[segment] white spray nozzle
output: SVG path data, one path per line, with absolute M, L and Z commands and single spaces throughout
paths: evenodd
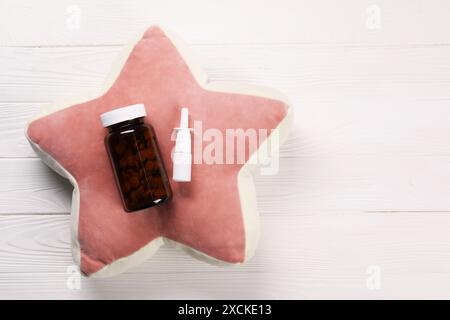
M 179 128 L 182 129 L 187 129 L 188 127 L 188 108 L 183 107 L 181 110 L 180 123 Z

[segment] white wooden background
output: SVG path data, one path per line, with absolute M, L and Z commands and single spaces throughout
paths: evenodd
M 450 0 L 226 0 L 157 1 L 153 0 L 70 0 L 0 0 L 0 298 L 412 298 L 450 298 Z M 69 212 L 71 186 L 45 166 L 30 149 L 23 135 L 24 125 L 40 108 L 51 102 L 97 90 L 124 43 L 154 22 L 167 26 L 184 38 L 196 53 L 213 80 L 243 81 L 272 86 L 289 96 L 295 106 L 295 129 L 281 152 L 281 167 L 278 175 L 257 177 L 256 184 L 262 227 L 262 237 L 255 257 L 245 267 L 219 268 L 201 263 L 174 249 L 164 248 L 145 264 L 115 278 L 99 280 L 82 279 L 80 289 L 67 286 L 72 261 L 69 246 Z

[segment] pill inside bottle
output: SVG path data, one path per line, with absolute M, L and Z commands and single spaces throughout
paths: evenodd
M 101 115 L 101 122 L 109 131 L 104 140 L 124 208 L 128 212 L 140 210 L 164 203 L 172 197 L 172 193 L 153 127 L 144 121 L 147 114 L 143 104 L 135 104 L 110 111 Z

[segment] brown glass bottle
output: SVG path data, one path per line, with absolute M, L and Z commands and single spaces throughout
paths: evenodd
M 172 193 L 163 162 L 161 157 L 154 130 L 151 125 L 144 123 L 144 116 L 145 110 L 142 105 L 134 105 L 128 107 L 117 109 L 102 115 L 102 121 L 105 127 L 109 128 L 109 132 L 105 138 L 105 144 L 119 189 L 125 210 L 129 212 L 143 209 L 160 204 L 168 200 L 172 197 Z M 119 113 L 126 108 L 132 108 L 125 112 Z M 109 116 L 104 122 L 104 115 Z M 115 110 L 119 112 L 114 115 Z

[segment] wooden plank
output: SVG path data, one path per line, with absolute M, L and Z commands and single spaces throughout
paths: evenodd
M 0 158 L 29 157 L 36 157 L 25 136 L 25 128 L 28 122 L 35 117 L 41 107 L 45 107 L 49 103 L 0 103 L 0 137 L 1 135 L 0 144 Z
M 448 180 L 450 176 L 449 156 L 437 157 L 398 157 L 390 155 L 382 156 L 353 156 L 324 156 L 284 159 L 280 160 L 280 170 L 276 176 L 260 176 L 255 179 L 258 198 L 258 204 L 262 212 L 270 208 L 270 212 L 276 212 L 303 215 L 311 212 L 362 211 L 370 212 L 381 211 L 448 211 L 450 205 Z
M 436 100 L 431 99 L 420 101 L 369 101 L 363 104 L 359 102 L 317 102 L 304 104 L 300 101 L 296 103 L 295 122 L 291 135 L 281 149 L 280 158 L 320 156 L 384 156 L 390 154 L 396 156 L 450 156 L 450 99 Z M 36 157 L 24 135 L 25 126 L 39 110 L 49 103 L 0 103 L 0 158 Z
M 433 99 L 450 99 L 450 46 L 426 47 L 373 47 L 326 45 L 200 45 L 191 47 L 213 81 L 238 81 L 270 86 L 279 89 L 301 106 L 312 102 L 335 101 L 357 101 L 362 102 L 386 100 L 395 101 Z M 98 91 L 110 67 L 120 51 L 120 47 L 70 47 L 68 48 L 0 48 L 0 102 L 52 102 Z
M 449 185 L 450 173 L 450 156 L 415 156 L 411 157 L 387 155 L 381 156 L 321 156 L 286 158 L 280 159 L 280 169 L 276 175 L 266 176 L 257 176 L 255 180 L 258 205 L 261 214 L 277 213 L 281 214 L 306 215 L 317 212 L 360 211 L 450 211 Z M 2 159 L 0 163 L 0 213 L 7 214 L 50 213 L 65 213 L 69 211 L 72 188 L 67 182 L 49 169 L 38 159 Z
M 49 168 L 39 159 L 12 159 L 8 160 L 0 160 L 0 213 L 25 213 L 29 212 L 42 213 L 68 213 L 70 209 L 70 205 L 72 188 L 68 180 L 64 179 Z
M 0 45 L 13 46 L 98 45 L 123 44 L 131 37 L 155 23 L 166 25 L 183 36 L 190 43 L 343 43 L 410 44 L 425 43 L 432 44 L 449 43 L 450 39 L 448 13 L 450 9 L 450 2 L 443 0 L 430 0 L 426 2 L 418 0 L 379 0 L 375 2 L 368 0 L 347 0 L 338 2 L 331 0 L 317 0 L 312 2 L 307 0 L 247 1 L 229 0 L 225 2 L 203 0 L 177 1 L 138 0 L 128 3 L 119 0 L 95 2 L 84 0 L 71 1 L 67 0 L 44 0 L 37 3 L 24 0 L 3 0 L 0 4 Z
M 270 299 L 297 298 L 449 298 L 447 283 L 450 279 L 450 248 L 448 232 L 450 225 L 450 216 L 446 214 L 419 214 L 406 212 L 401 214 L 365 214 L 343 212 L 337 215 L 290 216 L 273 214 L 262 217 L 262 235 L 256 255 L 248 264 L 236 267 L 217 267 L 201 263 L 173 248 L 162 248 L 152 259 L 128 272 L 111 279 L 82 279 L 80 288 L 68 288 L 66 284 L 75 278 L 69 269 L 72 265 L 69 246 L 69 216 L 0 216 L 0 298 L 35 298 L 39 292 L 39 298 L 186 298 L 211 298 L 215 299 L 248 298 Z M 379 273 L 379 287 L 369 285 L 374 267 Z
M 0 102 L 52 102 L 59 99 L 67 99 L 79 95 L 84 95 L 94 91 L 98 91 L 112 63 L 119 52 L 119 47 L 106 48 L 100 47 L 88 48 L 0 48 L 0 63 L 2 72 L 0 76 Z

